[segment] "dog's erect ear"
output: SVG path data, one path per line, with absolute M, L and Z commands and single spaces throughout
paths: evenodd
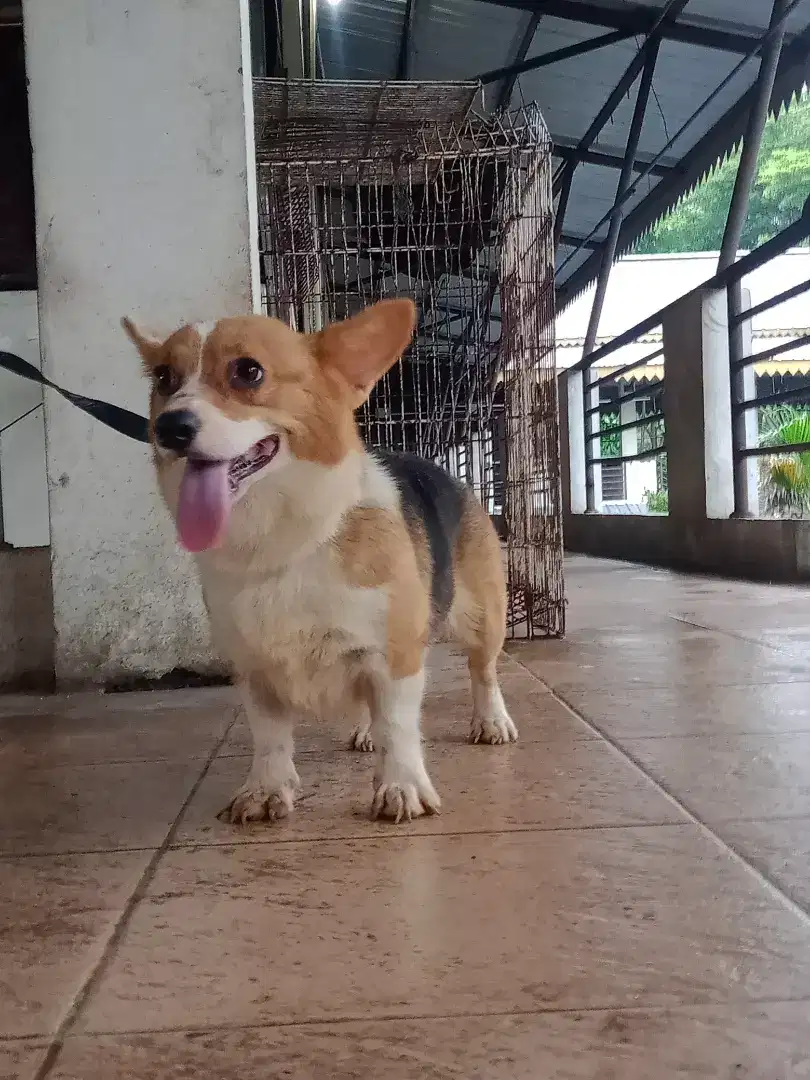
M 316 352 L 322 366 L 338 371 L 352 391 L 354 407 L 359 407 L 368 397 L 375 384 L 403 354 L 413 335 L 416 319 L 416 307 L 410 299 L 392 299 L 381 301 L 348 320 L 330 326 L 315 336 Z
M 157 362 L 163 343 L 156 338 L 147 335 L 140 331 L 133 321 L 127 317 L 122 317 L 121 325 L 127 335 L 139 352 L 145 364 L 150 367 Z

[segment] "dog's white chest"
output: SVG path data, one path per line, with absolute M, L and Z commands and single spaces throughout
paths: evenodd
M 311 680 L 313 671 L 342 665 L 347 655 L 362 652 L 381 652 L 385 650 L 388 597 L 384 589 L 353 587 L 343 581 L 329 552 L 319 551 L 280 573 L 257 580 L 210 570 L 202 575 L 216 642 L 239 670 L 251 665 L 282 667 L 296 682 L 300 676 Z

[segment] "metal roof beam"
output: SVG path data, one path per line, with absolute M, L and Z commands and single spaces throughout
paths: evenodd
M 560 243 L 564 226 L 564 222 L 577 164 L 575 160 L 566 164 L 560 185 L 554 219 L 554 229 L 553 236 L 555 253 Z
M 596 250 L 600 248 L 603 241 L 595 238 L 590 239 L 564 232 L 560 234 L 559 243 L 564 246 L 568 246 L 578 248 L 584 248 L 590 250 Z
M 615 257 L 623 215 L 621 200 L 630 184 L 649 98 L 652 88 L 660 41 L 656 40 L 648 51 L 638 89 L 623 162 L 617 187 L 613 210 L 611 214 L 608 233 L 601 250 L 601 263 L 590 317 L 583 348 L 583 355 L 588 355 L 594 350 L 610 273 Z
M 632 31 L 620 30 L 581 42 L 528 59 L 522 59 L 504 67 L 486 72 L 478 76 L 478 80 L 485 85 L 510 77 L 516 77 L 527 72 L 583 55 L 636 36 Z
M 592 150 L 579 150 L 574 146 L 567 146 L 554 141 L 553 148 L 553 155 L 569 161 L 585 164 L 590 164 L 610 168 L 621 169 L 624 160 L 620 156 Z M 677 166 L 655 163 L 651 169 L 651 174 L 657 176 L 668 176 Z M 649 164 L 649 156 L 638 154 L 635 160 L 635 167 L 638 171 Z
M 648 54 L 653 48 L 657 51 L 666 21 L 676 19 L 687 5 L 688 0 L 667 0 L 665 6 L 657 12 L 657 17 L 647 37 L 632 59 L 587 130 L 577 144 L 576 150 L 580 152 L 589 150 L 591 146 L 629 91 L 646 64 Z M 553 181 L 553 191 L 556 196 L 566 184 L 570 187 L 570 175 L 576 163 L 565 164 Z
M 743 135 L 748 115 L 756 96 L 755 84 L 721 116 L 705 136 L 696 143 L 667 178 L 660 181 L 649 195 L 627 215 L 623 223 L 617 247 L 619 252 L 624 251 L 674 205 L 679 194 L 698 182 L 716 162 L 719 156 Z M 810 28 L 806 28 L 783 47 L 770 104 L 771 113 L 810 77 Z M 575 269 L 557 288 L 558 307 L 562 308 L 580 289 L 584 288 L 595 275 L 598 256 L 592 254 L 586 261 Z
M 396 73 L 396 81 L 405 81 L 409 78 L 414 11 L 416 0 L 406 0 L 406 5 L 400 41 Z
M 577 150 L 587 150 L 599 134 L 646 65 L 648 53 L 653 49 L 657 50 L 664 28 L 668 20 L 677 18 L 687 4 L 689 0 L 668 0 L 664 8 L 656 13 L 657 18 L 650 29 L 648 37 L 633 58 L 589 128 L 577 145 Z
M 528 11 L 539 11 L 548 16 L 578 23 L 627 31 L 634 34 L 644 34 L 650 32 L 660 15 L 660 9 L 641 5 L 625 8 L 611 7 L 574 0 L 485 0 L 488 4 Z M 667 19 L 661 37 L 665 39 L 741 55 L 748 53 L 761 37 L 754 32 L 743 33 L 686 21 Z
M 533 12 L 530 18 L 520 43 L 513 59 L 513 69 L 525 61 L 532 44 L 542 17 L 542 12 Z M 503 111 L 509 107 L 520 72 L 512 70 L 506 73 L 496 98 L 496 111 Z
M 655 37 L 647 51 L 637 93 L 613 210 L 610 220 L 608 234 L 602 247 L 600 268 L 583 348 L 583 356 L 590 356 L 596 347 L 597 335 L 610 275 L 615 257 L 623 215 L 620 200 L 630 184 L 652 84 L 660 46 L 660 37 Z M 586 461 L 586 506 L 592 512 L 596 507 L 596 476 L 593 461 Z M 585 404 L 599 406 L 599 392 L 588 390 Z M 594 425 L 598 433 L 599 422 L 598 416 L 588 420 L 589 432 Z
M 726 222 L 718 263 L 718 270 L 725 268 L 737 259 L 737 251 L 748 212 L 750 192 L 756 173 L 762 137 L 768 115 L 770 102 L 784 38 L 784 25 L 779 26 L 777 22 L 787 8 L 788 0 L 774 0 L 772 12 L 771 26 L 777 28 L 773 37 L 762 52 L 752 105 L 749 114 L 733 191 Z
M 754 97 L 748 118 L 718 261 L 718 271 L 725 269 L 736 261 L 742 234 L 748 214 L 751 190 L 756 174 L 763 132 L 766 123 L 784 37 L 784 25 L 779 26 L 779 20 L 786 9 L 788 0 L 774 0 L 770 25 L 777 28 L 772 39 L 762 52 Z M 731 392 L 732 406 L 741 404 L 750 396 L 749 383 L 754 374 L 741 365 L 746 348 L 743 325 L 734 316 L 741 316 L 744 304 L 742 282 L 738 281 L 729 286 L 727 298 L 730 323 L 729 354 L 731 366 Z M 754 518 L 749 479 L 749 467 L 746 459 L 737 456 L 734 461 L 734 517 Z M 748 429 L 751 419 L 742 409 L 733 413 L 732 425 L 734 445 L 745 447 L 748 443 Z

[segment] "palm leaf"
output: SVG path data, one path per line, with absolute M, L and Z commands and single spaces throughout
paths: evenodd
M 761 490 L 766 512 L 773 516 L 795 518 L 810 515 L 810 450 L 765 456 L 762 461 Z M 761 419 L 760 446 L 783 446 L 810 443 L 810 409 L 792 406 L 777 406 L 764 411 Z

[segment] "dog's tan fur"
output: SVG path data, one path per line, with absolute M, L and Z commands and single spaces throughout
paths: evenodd
M 190 404 L 205 418 L 202 437 L 232 448 L 233 458 L 270 431 L 283 440 L 283 460 L 239 497 L 222 544 L 196 556 L 216 641 L 229 659 L 242 690 L 256 745 L 251 775 L 226 812 L 231 821 L 283 816 L 291 810 L 298 780 L 292 761 L 292 715 L 369 709 L 371 721 L 359 721 L 354 745 L 370 749 L 372 730 L 381 753 L 375 777 L 374 813 L 398 819 L 438 810 L 439 801 L 425 771 L 417 728 L 426 648 L 431 628 L 431 558 L 426 532 L 420 524 L 405 520 L 394 481 L 361 444 L 353 413 L 405 349 L 413 330 L 416 310 L 409 301 L 387 301 L 313 336 L 298 334 L 278 321 L 254 316 L 224 319 L 211 328 L 185 326 L 162 342 L 145 336 L 127 319 L 123 323 L 150 373 L 162 373 L 163 392 L 155 380 L 150 405 L 151 430 L 162 411 Z M 472 741 L 505 742 L 517 736 L 498 689 L 495 666 L 504 638 L 506 599 L 500 545 L 486 512 L 468 495 L 454 552 L 455 596 L 448 623 L 467 650 L 474 697 Z M 160 484 L 170 509 L 175 512 L 184 461 L 156 447 L 155 460 Z M 264 369 L 264 381 L 253 389 L 233 389 L 228 366 L 239 357 L 250 357 Z
M 428 640 L 430 621 L 430 566 L 426 539 L 418 537 L 415 529 L 409 531 L 400 514 L 377 508 L 360 507 L 350 511 L 334 541 L 340 555 L 341 569 L 348 583 L 363 588 L 385 588 L 389 598 L 386 640 L 386 658 L 390 672 L 396 680 L 414 674 L 420 669 Z

